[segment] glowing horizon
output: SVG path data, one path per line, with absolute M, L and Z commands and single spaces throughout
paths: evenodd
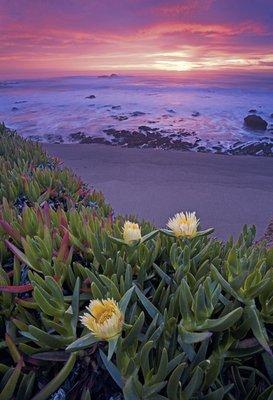
M 252 0 L 250 5 L 247 0 L 185 0 L 181 1 L 169 0 L 116 0 L 111 3 L 107 0 L 58 0 L 58 2 L 47 2 L 40 0 L 0 0 L 0 34 L 1 38 L 0 61 L 0 75 L 5 76 L 34 76 L 67 74 L 71 73 L 88 74 L 101 71 L 150 73 L 206 71 L 250 71 L 273 72 L 273 33 L 272 24 L 273 4 L 272 0 Z

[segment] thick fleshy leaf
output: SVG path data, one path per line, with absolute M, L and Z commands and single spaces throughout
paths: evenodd
M 71 372 L 73 368 L 76 361 L 76 354 L 71 354 L 68 360 L 64 366 L 54 378 L 37 394 L 34 396 L 32 400 L 47 400 L 51 394 L 55 392 L 62 384 Z
M 23 252 L 20 250 L 13 244 L 7 240 L 5 240 L 5 243 L 6 245 L 13 254 L 21 261 L 26 264 L 31 268 L 40 272 L 38 269 L 34 268 L 34 267 L 30 262 Z
M 17 364 L 7 382 L 4 387 L 0 393 L 0 400 L 8 400 L 12 399 L 18 380 L 20 376 L 21 370 L 23 366 L 23 361 L 21 358 L 20 360 Z
M 162 320 L 162 315 L 159 311 L 147 298 L 137 286 L 135 286 L 135 290 L 138 297 L 144 307 L 148 313 L 151 317 L 151 318 L 155 318 L 158 313 L 159 316 L 159 320 Z
M 259 312 L 254 304 L 250 306 L 247 306 L 244 311 L 245 316 L 248 321 L 252 331 L 254 335 L 263 348 L 272 356 L 272 352 L 268 343 L 268 337 L 266 331 L 266 330 L 260 317 Z
M 84 336 L 78 339 L 72 343 L 68 346 L 67 345 L 66 351 L 74 352 L 80 350 L 85 349 L 90 347 L 95 343 L 99 342 L 99 339 L 92 334 L 93 333 L 89 333 Z
M 209 229 L 201 231 L 198 231 L 196 235 L 196 237 L 205 236 L 206 236 L 214 232 L 214 228 L 209 228 Z
M 232 311 L 226 315 L 222 317 L 220 317 L 216 319 L 208 319 L 201 325 L 197 326 L 196 330 L 208 330 L 218 332 L 228 329 L 236 323 L 241 317 L 243 313 L 243 309 L 242 307 L 238 307 L 238 308 Z
M 107 359 L 110 360 L 111 360 L 112 357 L 116 348 L 119 337 L 120 336 L 118 336 L 113 338 L 109 340 L 108 341 L 108 354 Z
M 179 330 L 179 331 L 181 338 L 182 341 L 189 344 L 196 343 L 200 342 L 207 339 L 212 336 L 212 333 L 210 332 L 191 332 L 187 331 L 181 326 Z
M 140 242 L 143 243 L 144 243 L 149 240 L 156 236 L 159 232 L 159 230 L 155 230 L 147 234 L 142 237 Z
M 131 287 L 123 296 L 119 302 L 119 307 L 123 314 L 125 315 L 126 311 L 127 308 L 133 293 L 135 289 L 135 287 Z
M 120 373 L 116 366 L 109 360 L 107 358 L 103 351 L 101 349 L 99 350 L 100 356 L 101 358 L 105 367 L 113 379 L 120 388 L 123 388 L 123 381 Z
M 17 293 L 23 293 L 28 292 L 33 290 L 33 288 L 32 284 L 27 284 L 23 285 L 12 285 L 0 286 L 0 292 Z

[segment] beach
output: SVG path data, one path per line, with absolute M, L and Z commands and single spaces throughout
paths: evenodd
M 81 176 L 84 181 L 98 190 L 102 190 L 108 202 L 113 206 L 116 214 L 133 214 L 151 221 L 158 227 L 165 226 L 167 219 L 177 212 L 184 211 L 196 211 L 201 221 L 202 228 L 214 227 L 216 236 L 223 240 L 232 235 L 237 238 L 244 224 L 255 224 L 257 228 L 257 238 L 262 236 L 269 221 L 273 216 L 273 158 L 246 156 L 229 156 L 213 154 L 147 149 L 126 148 L 93 144 L 43 144 L 49 154 L 61 158 L 66 166 L 72 168 L 74 172 Z

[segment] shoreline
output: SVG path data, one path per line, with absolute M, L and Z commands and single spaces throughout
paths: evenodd
M 43 148 L 51 155 L 58 157 L 87 183 L 104 193 L 107 202 L 111 203 L 116 214 L 135 214 L 140 218 L 148 219 L 160 227 L 165 225 L 169 217 L 180 211 L 196 211 L 203 228 L 214 227 L 216 236 L 222 239 L 226 239 L 231 235 L 238 236 L 244 224 L 255 224 L 257 228 L 257 238 L 262 236 L 273 214 L 273 159 L 269 157 L 262 157 L 241 155 L 223 157 L 219 154 L 187 152 L 172 150 L 145 149 L 129 148 L 99 144 L 42 144 Z

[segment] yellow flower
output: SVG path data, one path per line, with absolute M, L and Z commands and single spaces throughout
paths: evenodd
M 88 313 L 84 313 L 81 319 L 82 324 L 86 326 L 96 337 L 102 340 L 109 340 L 113 338 L 121 333 L 124 321 L 124 317 L 115 300 L 111 299 L 106 299 L 100 300 L 91 300 L 89 306 L 87 307 Z
M 123 231 L 123 237 L 124 241 L 128 244 L 130 244 L 133 242 L 141 239 L 141 230 L 138 224 L 128 221 L 127 220 L 124 224 Z
M 177 213 L 173 218 L 169 219 L 167 226 L 172 230 L 176 237 L 186 237 L 191 238 L 196 236 L 199 223 L 199 219 L 196 218 L 195 212 L 190 213 L 188 212 L 180 212 L 182 213 Z

